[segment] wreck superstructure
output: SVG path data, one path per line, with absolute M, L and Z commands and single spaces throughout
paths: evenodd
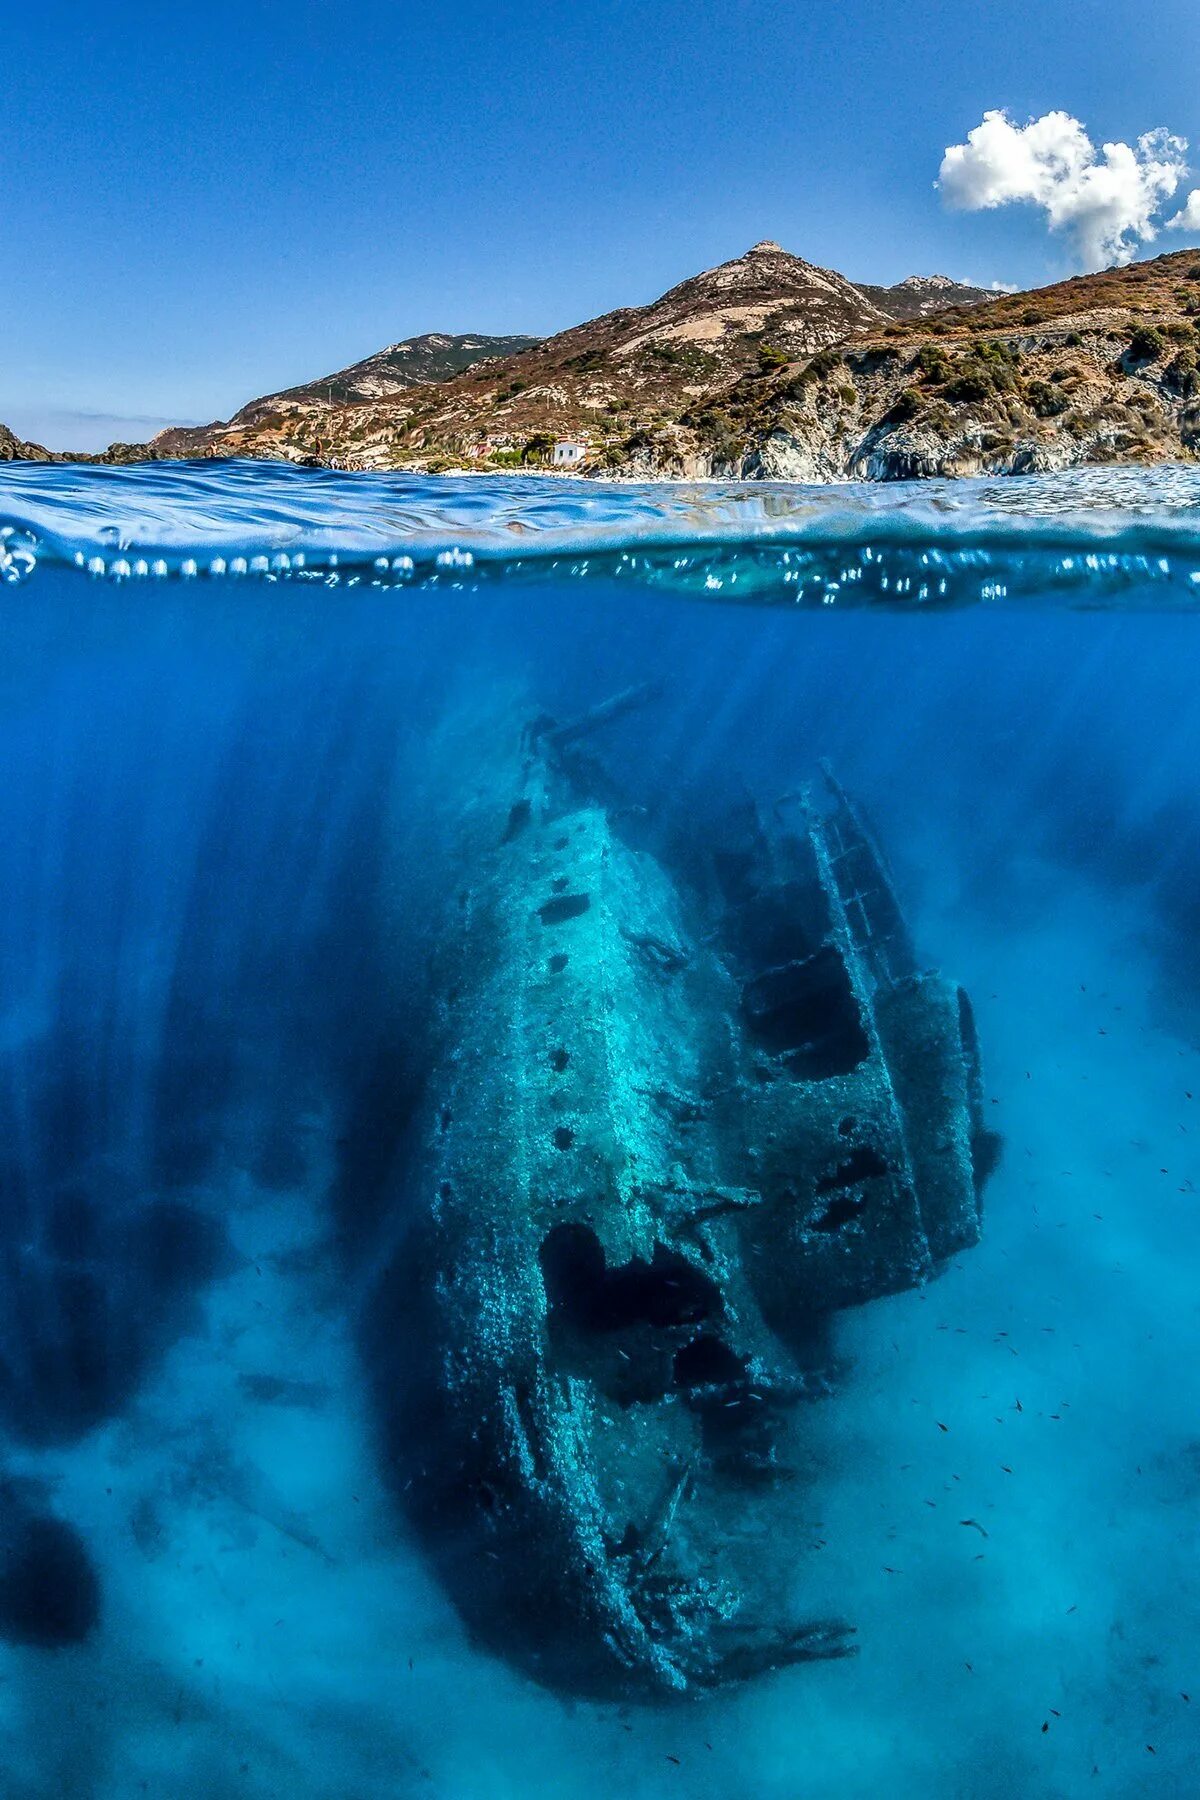
M 438 972 L 442 1016 L 408 1193 L 409 1229 L 376 1281 L 369 1340 L 399 1485 L 472 1627 L 545 1681 L 577 1692 L 676 1693 L 851 1649 L 850 1628 L 835 1618 L 808 1619 L 795 1596 L 793 1451 L 803 1403 L 829 1389 L 829 1324 L 838 1309 L 920 1283 L 978 1236 L 980 1195 L 994 1145 L 982 1125 L 976 1040 L 968 1000 L 950 981 L 919 969 L 881 855 L 833 776 L 764 817 L 749 805 L 714 858 L 710 882 L 674 880 L 663 858 L 633 844 L 580 751 L 585 729 L 536 720 L 495 757 L 460 822 L 457 893 Z

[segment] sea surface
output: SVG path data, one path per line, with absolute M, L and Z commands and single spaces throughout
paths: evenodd
M 877 488 L 353 476 L 240 463 L 119 468 L 4 465 L 0 475 L 0 1781 L 4 1799 L 581 1800 L 699 1795 L 777 1800 L 1134 1800 L 1200 1791 L 1200 470 L 1175 468 Z M 841 1313 L 836 1391 L 804 1411 L 805 1473 L 794 1503 L 794 1587 L 807 1609 L 853 1621 L 858 1651 L 682 1701 L 640 1704 L 557 1691 L 474 1639 L 387 1480 L 362 1310 L 378 1234 L 413 1206 L 407 1133 L 419 1112 L 441 939 L 456 927 L 448 873 L 463 814 L 487 777 L 489 720 L 574 720 L 630 689 L 644 697 L 593 735 L 605 805 L 699 855 L 748 793 L 767 809 L 827 763 L 874 822 L 922 960 L 965 984 L 979 1022 L 987 1121 L 1004 1139 L 978 1242 L 931 1283 Z

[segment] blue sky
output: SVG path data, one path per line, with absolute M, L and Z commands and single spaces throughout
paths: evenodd
M 917 270 L 1032 286 L 1078 267 L 1077 241 L 1032 204 L 950 211 L 934 187 L 944 152 L 1001 107 L 1019 124 L 1060 108 L 1084 123 L 1093 139 L 1129 142 L 1159 125 L 1192 140 L 1191 166 L 1200 171 L 1200 7 L 1195 0 L 887 0 L 723 0 L 612 0 L 408 5 L 407 0 L 204 0 L 184 8 L 131 0 L 96 6 L 45 0 L 6 13 L 4 128 L 0 164 L 7 257 L 0 309 L 0 418 L 58 444 L 145 436 L 163 420 L 223 417 L 252 395 L 338 367 L 400 337 L 426 329 L 548 332 L 657 292 L 765 237 L 860 280 L 888 281 Z M 1163 232 L 1154 250 L 1200 239 Z

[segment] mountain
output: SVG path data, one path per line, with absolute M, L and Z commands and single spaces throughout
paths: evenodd
M 149 446 L 113 445 L 100 461 L 122 462 L 159 457 L 258 456 L 350 468 L 493 469 L 546 465 L 562 439 L 578 448 L 573 465 L 583 474 L 836 480 L 1021 472 L 1079 464 L 1200 458 L 1200 250 L 1189 249 L 1023 293 L 995 296 L 942 275 L 912 276 L 889 287 L 862 285 L 762 241 L 743 255 L 684 281 L 648 305 L 621 308 L 544 340 L 426 335 L 390 347 L 334 375 L 251 402 L 227 423 L 162 433 Z M 0 431 L 0 457 L 51 455 Z
M 922 317 L 956 306 L 991 301 L 995 296 L 993 291 L 958 282 L 941 273 L 928 276 L 912 275 L 889 287 L 858 284 L 860 290 L 874 305 L 894 319 L 906 319 Z
M 160 455 L 193 455 L 193 442 L 218 443 L 224 433 L 286 432 L 289 421 L 302 419 L 309 410 L 392 400 L 412 389 L 445 381 L 484 360 L 506 358 L 534 346 L 540 340 L 527 336 L 427 333 L 391 345 L 357 363 L 313 381 L 263 396 L 244 405 L 229 422 L 194 428 L 170 428 L 155 440 Z
M 530 440 L 569 438 L 608 444 L 703 407 L 707 399 L 747 373 L 771 370 L 923 307 L 967 303 L 980 293 L 936 276 L 869 291 L 766 240 L 739 257 L 682 282 L 649 305 L 619 309 L 542 341 L 528 340 L 497 363 L 486 350 L 460 373 L 449 372 L 444 352 L 435 361 L 439 373 L 415 380 L 415 345 L 493 345 L 497 340 L 414 339 L 319 382 L 252 402 L 226 424 L 161 434 L 152 447 L 155 455 L 263 454 L 376 467 L 455 460 L 520 461 Z
M 505 358 L 535 346 L 539 339 L 525 336 L 454 335 L 429 333 L 391 345 L 358 363 L 312 383 L 300 385 L 251 403 L 239 416 L 283 400 L 329 399 L 344 402 L 387 399 L 410 388 L 443 381 L 486 359 Z

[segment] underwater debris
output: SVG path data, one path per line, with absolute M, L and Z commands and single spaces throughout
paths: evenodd
M 708 884 L 674 879 L 660 858 L 628 843 L 582 777 L 578 751 L 588 718 L 564 734 L 542 717 L 497 758 L 459 821 L 457 934 L 440 949 L 441 1029 L 401 1209 L 409 1220 L 376 1277 L 366 1336 L 395 1482 L 472 1629 L 543 1682 L 567 1691 L 640 1696 L 689 1692 L 806 1660 L 850 1654 L 851 1626 L 797 1609 L 793 1530 L 797 1407 L 831 1391 L 831 1323 L 838 1309 L 921 1284 L 979 1236 L 981 1193 L 997 1144 L 984 1125 L 977 1038 L 966 994 L 918 965 L 884 862 L 863 819 L 832 777 L 765 816 L 748 805 L 717 852 Z

